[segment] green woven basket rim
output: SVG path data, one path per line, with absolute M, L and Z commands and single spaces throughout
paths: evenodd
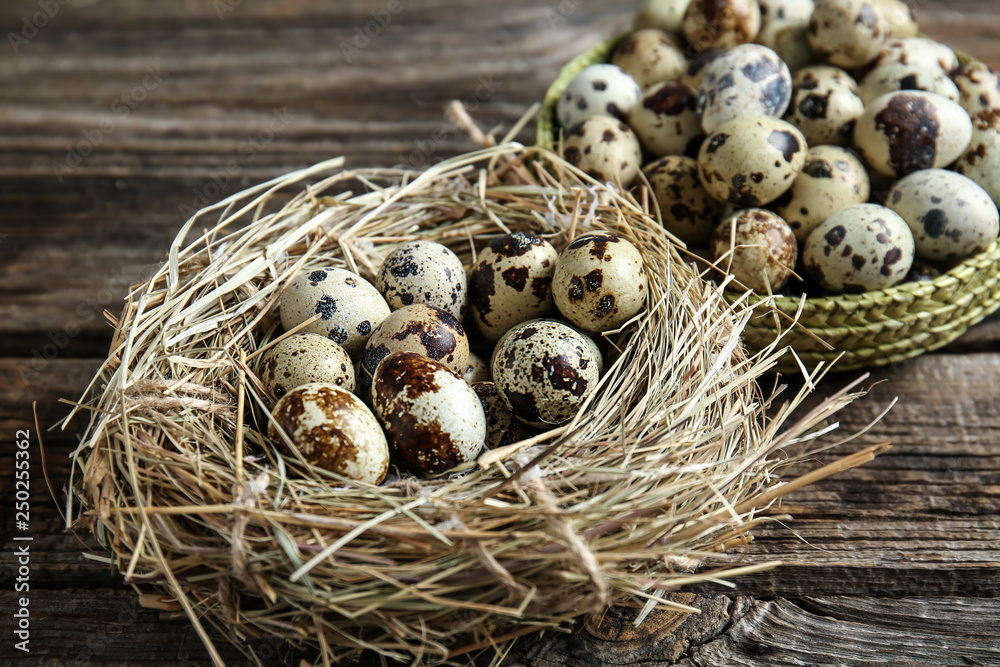
M 807 298 L 777 296 L 770 298 L 751 295 L 750 300 L 761 309 L 761 314 L 747 328 L 743 341 L 751 353 L 760 350 L 780 335 L 808 367 L 838 359 L 838 371 L 895 363 L 947 345 L 1000 307 L 1000 241 L 995 241 L 988 249 L 970 258 L 933 280 L 902 283 L 894 287 L 871 292 Z M 606 62 L 619 43 L 628 36 L 627 32 L 600 42 L 565 65 L 547 90 L 536 124 L 536 145 L 553 150 L 560 138 L 561 131 L 555 114 L 558 100 L 574 77 L 589 65 Z M 790 371 L 798 369 L 798 361 L 787 353 L 778 364 L 777 370 Z M 961 64 L 974 61 L 969 55 L 955 51 Z M 743 297 L 742 293 L 726 292 L 727 299 L 734 302 Z M 829 342 L 834 349 L 822 349 L 817 339 Z M 771 306 L 782 315 L 776 323 Z M 792 325 L 792 318 L 799 313 L 798 323 Z M 946 324 L 937 321 L 948 315 Z

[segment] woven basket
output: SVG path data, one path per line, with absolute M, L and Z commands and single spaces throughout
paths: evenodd
M 751 297 L 757 303 L 759 313 L 745 330 L 743 342 L 751 352 L 763 349 L 783 333 L 783 340 L 808 368 L 838 359 L 837 370 L 847 370 L 895 363 L 943 347 L 1000 307 L 1000 244 L 994 242 L 987 250 L 966 260 L 932 281 L 907 282 L 887 289 L 859 294 L 809 298 L 785 297 L 767 298 Z M 589 65 L 608 61 L 613 50 L 626 35 L 620 35 L 600 43 L 568 63 L 547 91 L 536 127 L 536 140 L 539 146 L 550 148 L 557 144 L 561 131 L 556 116 L 556 103 L 572 79 Z M 785 354 L 776 370 L 795 371 L 801 367 L 793 354 Z M 727 298 L 733 303 L 744 295 L 727 291 Z M 960 62 L 968 62 L 972 58 L 958 52 Z

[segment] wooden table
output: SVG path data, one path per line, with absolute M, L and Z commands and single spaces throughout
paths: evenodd
M 17 0 L 0 6 L 5 43 L 0 49 L 0 352 L 0 497 L 4 502 L 0 566 L 0 664 L 207 665 L 207 655 L 187 623 L 140 607 L 135 596 L 107 566 L 84 557 L 94 540 L 65 531 L 60 513 L 72 450 L 83 423 L 64 431 L 47 431 L 68 409 L 56 400 L 78 398 L 107 351 L 111 332 L 101 312 L 118 313 L 124 290 L 162 260 L 187 211 L 256 182 L 340 154 L 353 166 L 406 164 L 417 169 L 473 147 L 468 138 L 445 122 L 443 107 L 450 99 L 463 99 L 483 126 L 509 128 L 574 54 L 627 25 L 637 0 L 509 0 L 503 3 L 450 0 L 284 0 L 187 0 L 179 2 Z M 685 598 L 705 611 L 697 617 L 655 616 L 637 632 L 615 612 L 602 623 L 523 642 L 505 664 L 554 665 L 650 664 L 667 665 L 1000 664 L 1000 323 L 977 327 L 946 350 L 873 374 L 884 381 L 844 416 L 844 429 L 861 427 L 898 395 L 901 401 L 889 416 L 845 452 L 889 438 L 894 448 L 875 462 L 789 497 L 783 508 L 796 516 L 788 528 L 761 529 L 747 559 L 783 559 L 785 568 L 740 579 L 736 590 L 702 586 Z M 924 31 L 1000 68 L 1000 10 L 994 0 L 916 0 Z M 30 430 L 30 527 L 24 532 L 15 525 L 13 464 L 20 431 Z M 13 614 L 20 597 L 30 598 L 30 654 L 14 651 Z M 30 544 L 27 594 L 12 591 L 20 576 L 14 549 Z M 40 440 L 59 507 L 50 497 L 42 476 Z M 283 647 L 263 647 L 269 663 L 280 664 Z M 221 647 L 231 665 L 246 662 L 235 651 Z M 834 377 L 825 392 L 851 378 Z

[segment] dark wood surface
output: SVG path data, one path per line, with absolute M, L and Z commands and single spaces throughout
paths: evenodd
M 175 2 L 18 0 L 0 5 L 0 219 L 0 497 L 4 504 L 0 529 L 0 664 L 208 665 L 207 654 L 186 621 L 145 608 L 109 567 L 86 557 L 95 542 L 64 530 L 60 509 L 80 423 L 64 431 L 47 430 L 67 411 L 57 400 L 80 396 L 107 350 L 111 332 L 101 312 L 118 312 L 125 289 L 161 261 L 187 210 L 267 178 L 340 154 L 353 166 L 424 166 L 473 147 L 468 138 L 445 122 L 443 107 L 451 99 L 466 99 L 480 125 L 508 129 L 541 96 L 561 65 L 589 45 L 626 27 L 636 0 L 512 0 L 504 3 L 449 0 L 407 0 L 365 47 L 345 54 L 356 32 L 390 4 L 384 0 L 195 1 Z M 780 558 L 784 568 L 739 579 L 734 590 L 703 585 L 684 595 L 704 613 L 687 618 L 656 614 L 637 631 L 617 612 L 567 633 L 528 638 L 509 656 L 508 665 L 802 665 L 893 664 L 1000 665 L 1000 323 L 977 326 L 949 349 L 874 373 L 880 384 L 842 419 L 845 431 L 865 424 L 898 395 L 900 402 L 887 418 L 844 452 L 889 439 L 894 448 L 868 465 L 792 495 L 783 506 L 796 520 L 760 531 L 746 556 L 751 561 Z M 1000 68 L 1000 10 L 994 0 L 916 0 L 923 31 Z M 18 531 L 13 510 L 15 433 L 31 430 L 31 513 L 28 531 Z M 21 596 L 30 598 L 30 654 L 15 651 L 12 615 Z M 29 593 L 14 593 L 19 574 L 14 549 L 30 543 Z M 298 664 L 298 657 L 266 642 L 258 648 L 268 664 Z M 41 439 L 49 476 L 59 497 L 53 502 L 41 476 Z M 219 643 L 227 664 L 246 664 L 245 657 Z

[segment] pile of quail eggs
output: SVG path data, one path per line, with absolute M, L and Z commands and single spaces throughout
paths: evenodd
M 562 127 L 561 152 L 567 160 L 599 181 L 648 190 L 668 231 L 733 275 L 742 286 L 765 294 L 784 289 L 815 295 L 863 292 L 887 288 L 907 280 L 931 279 L 991 245 L 1000 231 L 1000 76 L 982 63 L 960 64 L 951 48 L 918 35 L 917 23 L 902 0 L 648 0 L 637 15 L 633 32 L 618 43 L 608 62 L 589 66 L 572 79 L 557 102 L 556 114 Z
M 278 312 L 285 333 L 263 354 L 257 377 L 275 400 L 268 436 L 276 446 L 299 453 L 307 463 L 368 484 L 383 483 L 391 464 L 420 476 L 435 475 L 475 460 L 482 450 L 515 443 L 572 419 L 598 386 L 604 359 L 594 336 L 620 328 L 644 309 L 648 280 L 639 249 L 618 234 L 598 232 L 578 236 L 559 252 L 548 240 L 521 230 L 492 240 L 468 267 L 447 246 L 426 239 L 403 243 L 386 256 L 373 283 L 342 267 L 313 269 L 295 276 L 282 293 Z

